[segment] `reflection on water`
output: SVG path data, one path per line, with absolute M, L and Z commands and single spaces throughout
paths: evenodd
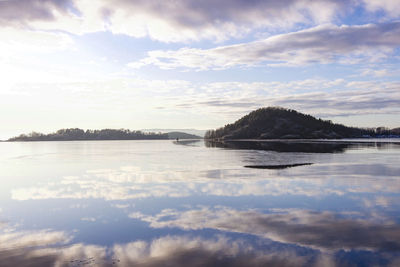
M 247 141 L 229 141 L 221 142 L 207 141 L 206 139 L 205 144 L 208 147 L 213 147 L 235 149 L 246 149 L 261 150 L 281 152 L 294 152 L 317 153 L 343 153 L 347 149 L 356 145 L 345 143 L 329 143 L 331 142 L 317 143 L 304 141 L 304 142 L 277 141 L 267 141 L 263 142 Z
M 110 265 L 109 261 L 106 257 L 106 249 L 98 246 L 79 244 L 68 245 L 68 246 L 62 244 L 65 243 L 65 234 L 61 232 L 39 231 L 35 232 L 26 232 L 6 234 L 0 235 L 0 239 L 2 243 L 0 246 L 0 266 L 32 266 L 36 267 L 49 266 L 103 266 Z
M 293 266 L 398 266 L 400 262 L 400 143 L 367 143 L 302 141 L 298 142 L 234 142 L 219 144 L 187 140 L 175 142 L 167 141 L 138 141 L 1 143 L 0 166 L 2 172 L 0 180 L 0 266 L 164 266 Z
M 202 140 L 181 140 L 180 141 L 176 141 L 172 142 L 176 145 L 195 146 L 199 147 L 201 144 Z
M 224 207 L 213 209 L 202 207 L 201 209 L 187 210 L 188 211 L 164 210 L 155 216 L 148 216 L 138 213 L 134 213 L 129 216 L 149 222 L 151 227 L 159 228 L 172 227 L 194 230 L 209 228 L 226 231 L 250 234 L 259 236 L 282 242 L 295 244 L 323 249 L 358 249 L 363 248 L 393 251 L 400 251 L 400 225 L 387 219 L 382 223 L 376 223 L 373 218 L 358 218 L 356 214 L 337 214 L 330 212 L 313 212 L 306 210 L 282 210 L 266 214 L 255 211 L 240 211 Z
M 249 165 L 243 166 L 247 168 L 265 169 L 283 169 L 295 167 L 301 166 L 312 165 L 312 163 L 298 163 L 296 164 L 289 164 L 271 165 Z
M 391 142 L 364 142 L 334 141 L 324 141 L 302 140 L 275 140 L 253 141 L 214 141 L 204 140 L 205 146 L 208 147 L 227 148 L 232 149 L 244 149 L 261 150 L 281 152 L 292 152 L 315 153 L 342 153 L 349 149 L 372 147 L 380 149 L 386 149 L 390 147 L 398 147 L 400 144 Z
M 279 251 L 268 244 L 264 244 L 264 248 L 259 245 L 255 246 L 248 242 L 241 240 L 236 240 L 226 237 L 220 236 L 213 238 L 205 239 L 201 237 L 175 236 L 167 236 L 148 241 L 136 241 L 124 244 L 116 244 L 108 248 L 99 246 L 80 244 L 76 244 L 54 248 L 48 245 L 57 244 L 57 240 L 52 241 L 49 232 L 43 235 L 33 234 L 37 239 L 35 247 L 23 240 L 19 240 L 19 246 L 0 251 L 0 266 L 32 266 L 36 267 L 47 266 L 296 266 L 313 265 L 324 257 L 313 251 L 304 256 L 293 248 L 286 247 L 279 247 Z M 31 238 L 28 233 L 26 238 Z M 45 246 L 39 246 L 42 242 Z

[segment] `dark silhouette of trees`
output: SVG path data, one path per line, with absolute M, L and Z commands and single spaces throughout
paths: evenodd
M 166 133 L 158 133 L 137 131 L 133 131 L 126 129 L 113 129 L 91 130 L 84 130 L 77 128 L 69 128 L 67 129 L 61 129 L 53 133 L 47 134 L 43 134 L 35 132 L 28 134 L 22 134 L 16 137 L 11 138 L 7 141 L 61 141 L 84 140 L 148 140 L 169 139 L 168 134 Z
M 252 112 L 233 123 L 217 129 L 207 131 L 205 135 L 205 139 L 274 139 L 278 138 L 289 139 L 295 139 L 326 138 L 330 139 L 337 138 L 344 138 L 370 136 L 375 136 L 374 130 L 349 127 L 339 124 L 335 124 L 329 121 L 317 119 L 310 115 L 300 113 L 294 110 L 277 107 L 268 107 L 266 108 L 261 108 Z

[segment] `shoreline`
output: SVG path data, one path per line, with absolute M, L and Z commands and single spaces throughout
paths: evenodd
M 337 143 L 341 143 L 339 142 L 348 143 L 400 143 L 400 137 L 395 137 L 397 138 L 358 138 L 328 139 L 230 139 L 220 140 L 204 139 L 205 141 L 214 142 L 276 142 L 297 143 L 301 142 L 304 143 L 330 143 L 328 142 Z

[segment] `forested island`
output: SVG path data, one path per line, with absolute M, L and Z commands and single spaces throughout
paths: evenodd
M 400 132 L 398 128 L 390 130 L 384 127 L 374 128 L 362 128 L 348 127 L 341 124 L 336 124 L 326 120 L 318 119 L 312 116 L 298 112 L 294 110 L 277 107 L 267 107 L 258 109 L 241 118 L 235 122 L 224 126 L 215 130 L 210 130 L 206 132 L 205 139 L 217 140 L 248 139 L 330 139 L 351 138 L 374 137 L 399 137 Z
M 11 138 L 6 141 L 65 141 L 88 140 L 156 140 L 181 139 L 199 139 L 203 137 L 201 137 L 181 132 L 161 133 L 147 132 L 137 131 L 133 131 L 126 129 L 113 129 L 91 130 L 85 130 L 77 128 L 71 128 L 67 129 L 61 129 L 53 133 L 45 134 L 34 132 L 27 134 L 22 134 L 16 137 Z
M 241 118 L 235 122 L 224 126 L 215 130 L 208 130 L 205 134 L 204 138 L 210 140 L 258 139 L 330 139 L 353 138 L 386 137 L 400 137 L 400 128 L 390 129 L 385 127 L 371 128 L 363 128 L 349 127 L 326 120 L 318 119 L 312 116 L 298 112 L 294 110 L 277 107 L 268 107 L 258 109 Z M 64 141 L 87 140 L 157 140 L 180 139 L 202 139 L 202 137 L 195 135 L 176 131 L 164 133 L 160 132 L 146 132 L 138 130 L 118 129 L 85 130 L 77 128 L 70 128 L 66 129 L 61 129 L 53 133 L 45 134 L 34 132 L 27 134 L 23 134 L 9 139 L 6 141 Z

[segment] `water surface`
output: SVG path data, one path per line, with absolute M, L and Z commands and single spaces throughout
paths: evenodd
M 0 143 L 0 266 L 161 266 L 301 266 L 400 266 L 400 143 L 364 142 L 345 140 L 339 142 L 305 141 L 205 143 L 201 141 L 99 141 Z

